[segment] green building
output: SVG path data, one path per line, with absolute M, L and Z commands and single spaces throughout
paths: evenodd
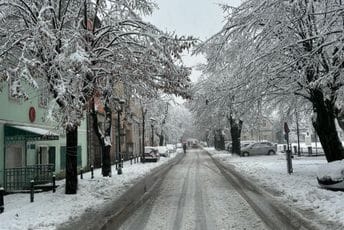
M 46 121 L 47 116 L 49 99 L 47 88 L 36 89 L 28 87 L 30 92 L 27 97 L 20 97 L 12 92 L 13 86 L 10 82 L 3 82 L 0 94 L 0 103 L 1 107 L 0 112 L 0 187 L 4 187 L 6 192 L 12 192 L 25 189 L 33 178 L 38 183 L 43 183 L 50 180 L 53 173 L 62 175 L 65 169 L 66 141 L 64 130 L 59 129 L 58 125 L 51 122 Z M 81 126 L 78 129 L 78 167 L 85 167 L 87 164 L 87 131 L 86 122 L 82 122 Z

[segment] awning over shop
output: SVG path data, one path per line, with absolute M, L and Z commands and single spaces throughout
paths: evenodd
M 57 140 L 59 139 L 59 135 L 49 130 L 36 127 L 27 126 L 11 125 L 5 125 L 5 142 L 28 141 L 34 141 L 53 140 Z

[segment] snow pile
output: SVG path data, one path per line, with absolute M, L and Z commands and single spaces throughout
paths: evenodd
M 324 156 L 316 157 L 294 157 L 292 161 L 293 168 L 293 172 L 290 176 L 287 171 L 287 166 L 285 154 L 280 154 L 268 156 L 260 156 L 240 157 L 236 155 L 222 154 L 212 148 L 207 148 L 207 151 L 211 153 L 214 157 L 219 158 L 226 164 L 233 165 L 237 171 L 246 176 L 269 192 L 278 199 L 290 205 L 294 208 L 305 212 L 311 210 L 320 215 L 323 219 L 335 221 L 343 225 L 344 229 L 344 192 L 338 191 L 332 191 L 321 188 L 318 184 L 317 179 L 317 175 L 319 168 L 324 169 L 328 167 L 339 167 L 340 163 L 328 164 Z M 327 170 L 321 170 L 325 176 Z M 330 176 L 339 176 L 337 174 Z M 343 162 L 340 164 L 343 166 Z
M 342 161 L 337 161 L 331 162 L 327 164 L 320 166 L 318 171 L 317 176 L 320 180 L 327 180 L 331 179 L 333 181 L 342 181 L 344 178 L 344 160 L 340 160 Z
M 57 182 L 58 187 L 55 194 L 51 192 L 36 193 L 34 196 L 34 202 L 30 204 L 30 194 L 16 194 L 8 195 L 4 197 L 5 208 L 4 213 L 0 214 L 0 230 L 43 229 L 55 229 L 58 225 L 82 215 L 86 210 L 96 210 L 101 208 L 110 199 L 116 199 L 121 196 L 124 192 L 138 180 L 148 174 L 155 168 L 172 160 L 176 155 L 176 153 L 172 153 L 169 158 L 165 158 L 161 157 L 157 163 L 144 163 L 131 164 L 125 161 L 122 175 L 117 175 L 114 165 L 112 168 L 112 177 L 102 177 L 100 168 L 94 171 L 94 179 L 91 179 L 91 172 L 85 173 L 82 180 L 78 178 L 78 193 L 75 195 L 68 195 L 64 194 L 65 191 L 64 180 Z

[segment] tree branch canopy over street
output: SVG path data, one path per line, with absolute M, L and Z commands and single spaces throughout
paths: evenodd
M 223 29 L 199 46 L 195 53 L 205 53 L 208 62 L 203 68 L 203 72 L 210 79 L 218 78 L 215 84 L 222 89 L 206 94 L 213 98 L 210 102 L 216 98 L 218 108 L 224 108 L 222 101 L 232 101 L 231 106 L 225 108 L 228 114 L 232 114 L 238 107 L 244 111 L 248 108 L 252 108 L 252 102 L 261 106 L 278 101 L 287 101 L 296 96 L 303 98 L 312 106 L 313 110 L 312 122 L 324 150 L 328 162 L 344 159 L 344 150 L 337 133 L 335 122 L 342 124 L 344 107 L 343 102 L 344 65 L 343 58 L 344 51 L 343 40 L 344 10 L 342 1 L 330 0 L 321 1 L 309 0 L 293 1 L 249 0 L 244 2 L 238 7 L 222 6 L 226 16 L 226 22 Z M 202 111 L 198 105 L 193 105 L 195 111 Z M 198 85 L 204 92 L 207 88 Z M 196 90 L 195 97 L 201 91 Z M 235 102 L 239 103 L 234 107 Z
M 37 88 L 42 87 L 48 88 L 54 101 L 49 109 L 50 117 L 57 121 L 66 129 L 67 137 L 67 172 L 66 193 L 76 193 L 77 187 L 76 160 L 77 128 L 84 117 L 88 102 L 98 90 L 102 90 L 101 100 L 105 102 L 117 96 L 115 85 L 120 82 L 125 82 L 138 95 L 148 97 L 158 90 L 165 93 L 188 97 L 189 79 L 190 69 L 182 65 L 180 54 L 196 42 L 192 37 L 179 37 L 171 33 L 163 32 L 151 24 L 143 21 L 141 16 L 151 13 L 156 6 L 153 2 L 144 0 L 137 1 L 129 0 L 98 0 L 94 1 L 86 0 L 60 0 L 56 1 L 44 0 L 1 0 L 0 5 L 0 55 L 1 61 L 0 70 L 7 80 L 16 84 L 12 89 L 18 97 L 28 98 L 26 84 Z

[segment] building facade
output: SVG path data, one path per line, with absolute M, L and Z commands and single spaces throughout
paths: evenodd
M 44 88 L 36 89 L 26 86 L 29 90 L 28 97 L 19 97 L 11 92 L 13 87 L 10 82 L 3 82 L 2 89 L 0 93 L 0 102 L 1 106 L 0 113 L 0 187 L 3 186 L 7 192 L 23 189 L 31 179 L 39 180 L 37 172 L 41 172 L 48 175 L 63 173 L 65 169 L 66 155 L 66 140 L 64 130 L 59 129 L 56 123 L 46 121 L 47 116 L 49 99 L 47 90 Z M 84 121 L 78 129 L 78 167 L 85 167 L 87 163 L 87 145 L 86 124 Z

